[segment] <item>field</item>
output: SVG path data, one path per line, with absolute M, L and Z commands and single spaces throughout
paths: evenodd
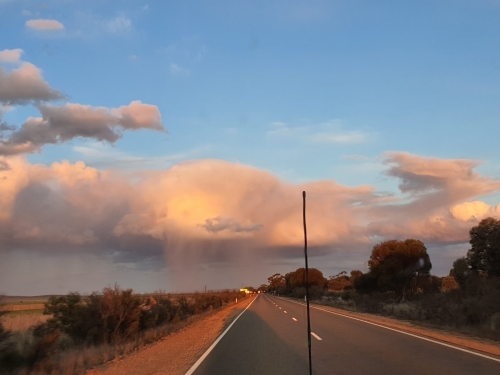
M 0 320 L 4 328 L 9 331 L 16 332 L 21 331 L 26 331 L 30 328 L 35 326 L 41 323 L 45 323 L 50 317 L 49 315 L 43 315 L 41 310 L 36 312 L 30 311 L 23 311 L 8 313 L 0 317 Z

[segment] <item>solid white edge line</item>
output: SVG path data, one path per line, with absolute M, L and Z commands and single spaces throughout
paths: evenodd
M 317 340 L 322 341 L 322 338 L 318 336 L 318 335 L 313 332 L 311 332 L 311 335 L 314 336 Z
M 256 299 L 258 297 L 254 297 L 256 298 L 252 301 L 250 303 L 234 320 L 227 328 L 216 340 L 207 350 L 195 363 L 185 374 L 186 375 L 192 375 L 203 361 L 210 353 L 215 347 L 218 343 L 226 334 L 239 318 L 252 304 Z
M 471 354 L 492 360 L 500 363 L 500 359 L 483 354 L 462 348 L 449 344 L 417 335 L 406 332 L 364 320 L 335 312 L 327 310 L 310 305 L 310 307 L 315 309 L 336 315 L 344 317 L 350 319 L 359 321 L 382 328 L 400 333 L 423 340 L 437 344 L 454 349 Z M 287 300 L 281 297 L 276 297 L 290 302 L 305 306 L 305 304 L 294 301 Z

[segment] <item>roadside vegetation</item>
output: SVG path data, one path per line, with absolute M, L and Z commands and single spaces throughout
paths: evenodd
M 0 374 L 83 374 L 88 369 L 133 351 L 147 344 L 154 342 L 209 312 L 235 302 L 236 298 L 243 299 L 245 294 L 238 291 L 230 291 L 174 295 L 160 292 L 148 295 L 134 294 L 132 289 L 122 289 L 117 285 L 113 288 L 105 288 L 100 292 L 95 292 L 89 295 L 70 293 L 64 296 L 51 297 L 46 304 L 42 314 L 7 314 L 0 318 Z
M 420 322 L 452 330 L 500 341 L 500 221 L 488 217 L 470 230 L 470 247 L 466 256 L 455 260 L 448 276 L 438 277 L 431 274 L 432 264 L 425 245 L 420 240 L 408 239 L 403 241 L 391 240 L 383 242 L 374 246 L 368 260 L 368 271 L 364 273 L 356 269 L 348 273 L 344 271 L 326 279 L 320 271 L 313 268 L 309 270 L 310 290 L 310 297 L 320 302 L 350 310 L 391 316 Z M 260 285 L 259 290 L 303 299 L 305 295 L 305 271 L 303 267 L 284 275 L 276 274 L 269 277 L 267 285 Z

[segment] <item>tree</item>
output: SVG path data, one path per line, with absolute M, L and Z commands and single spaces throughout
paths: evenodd
M 423 276 L 428 276 L 432 265 L 426 248 L 420 240 L 408 239 L 404 241 L 392 240 L 383 242 L 374 246 L 372 253 L 368 262 L 369 270 L 367 274 L 360 275 L 355 278 L 355 288 L 361 291 L 367 292 L 371 292 L 376 290 L 382 292 L 392 291 L 404 299 L 405 295 L 411 295 L 416 292 L 419 280 Z
M 274 291 L 278 289 L 286 287 L 285 286 L 285 278 L 281 274 L 277 273 L 268 278 L 269 284 L 269 288 L 267 288 L 271 291 Z
M 363 274 L 360 270 L 354 270 L 350 272 L 350 279 L 349 279 L 352 285 L 354 285 L 355 280 L 360 276 Z
M 465 288 L 467 279 L 470 275 L 470 270 L 467 259 L 465 257 L 461 257 L 455 261 L 449 275 L 453 277 L 460 286 L 461 288 Z
M 483 220 L 476 226 L 470 229 L 470 241 L 471 247 L 468 251 L 466 257 L 467 263 L 473 272 L 478 273 L 482 273 L 488 276 L 500 277 L 500 221 L 490 217 Z
M 328 288 L 329 290 L 338 291 L 342 291 L 346 289 L 350 289 L 352 288 L 352 284 L 349 277 L 346 271 L 343 271 L 338 274 L 334 276 L 330 276 L 329 279 L 328 284 Z
M 310 286 L 314 285 L 323 288 L 327 287 L 327 279 L 324 277 L 322 272 L 315 268 L 309 268 L 308 271 L 309 284 Z M 305 287 L 306 283 L 305 274 L 305 268 L 299 268 L 290 274 L 290 287 L 293 289 L 299 287 Z
M 455 278 L 453 276 L 449 275 L 442 278 L 441 285 L 441 291 L 446 292 L 460 288 L 459 287 L 459 285 Z

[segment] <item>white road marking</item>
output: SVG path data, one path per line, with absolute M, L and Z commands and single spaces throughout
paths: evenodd
M 361 319 L 353 317 L 339 313 L 316 307 L 310 306 L 311 308 L 332 314 L 344 317 L 350 319 L 362 322 L 382 328 L 403 334 L 426 341 L 430 342 L 471 354 L 488 359 L 498 362 L 500 362 L 500 359 L 490 356 L 462 348 L 435 340 L 413 334 L 403 331 L 378 324 L 374 323 Z M 294 303 L 305 306 L 306 304 L 288 300 L 289 302 Z
M 281 309 L 281 307 L 278 308 Z
M 297 321 L 297 319 L 293 317 L 292 320 Z
M 317 340 L 322 341 L 322 338 L 318 336 L 318 335 L 313 332 L 311 332 L 311 335 L 317 339 Z
M 284 313 L 287 313 L 287 311 L 284 311 Z
M 257 298 L 257 296 L 234 320 L 228 327 L 216 340 L 207 350 L 196 362 L 185 374 L 186 375 L 192 375 L 203 361 L 210 353 L 215 347 L 219 341 L 223 338 L 230 329 L 241 316 L 252 304 Z

